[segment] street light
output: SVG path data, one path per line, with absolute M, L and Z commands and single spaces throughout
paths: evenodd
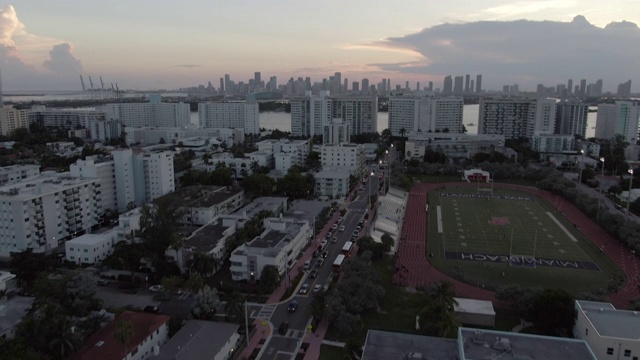
M 369 184 L 368 199 L 368 203 L 369 205 L 368 212 L 371 208 L 371 195 L 372 197 L 371 188 L 371 184 L 373 180 L 372 179 L 374 175 L 374 174 L 373 170 L 370 174 Z
M 600 206 L 602 198 L 602 184 L 603 183 L 599 183 L 599 193 L 600 193 L 598 201 L 598 207 L 596 219 L 599 219 Z M 604 173 L 605 163 L 605 159 L 606 158 L 602 157 L 599 159 L 602 163 L 602 169 L 601 182 L 604 180 Z
M 582 173 L 584 166 L 584 151 L 583 149 L 581 150 L 580 151 L 582 155 L 582 158 L 580 166 L 579 179 L 578 183 L 581 184 L 582 174 Z
M 627 199 L 627 208 L 626 206 L 627 217 L 629 217 L 629 211 L 631 200 L 631 193 L 633 181 L 634 171 L 633 169 L 629 169 L 628 172 L 631 174 L 629 187 Z

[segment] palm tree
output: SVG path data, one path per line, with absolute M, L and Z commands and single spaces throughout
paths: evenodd
M 68 357 L 75 349 L 78 342 L 78 336 L 74 333 L 70 318 L 61 315 L 56 317 L 53 322 L 54 337 L 50 341 L 48 345 L 50 351 L 61 359 Z
M 210 161 L 211 157 L 212 159 L 212 154 L 211 154 L 207 152 L 204 155 L 203 153 L 202 159 L 205 164 L 205 165 L 209 165 Z
M 406 129 L 405 128 L 401 128 L 399 131 L 401 135 L 401 138 L 404 139 L 404 134 L 406 133 Z
M 213 257 L 207 254 L 200 252 L 195 252 L 189 262 L 188 266 L 192 272 L 200 275 L 206 277 L 210 275 L 217 270 L 218 265 L 217 260 Z
M 170 248 L 174 250 L 176 254 L 176 258 L 178 266 L 181 270 L 182 272 L 182 262 L 181 255 L 180 251 L 184 245 L 184 241 L 183 237 L 176 233 L 173 233 L 171 237 Z
M 244 314 L 243 298 L 240 292 L 234 290 L 227 298 L 225 306 L 225 310 L 228 320 L 235 323 L 239 323 L 243 320 Z
M 441 281 L 434 284 L 431 290 L 431 295 L 433 300 L 439 305 L 448 310 L 453 310 L 454 306 L 458 304 L 455 299 L 455 295 L 454 286 L 452 282 L 446 281 Z
M 133 326 L 131 322 L 127 320 L 120 320 L 116 325 L 116 329 L 113 335 L 117 341 L 123 345 L 124 351 L 124 359 L 128 354 L 127 347 L 133 336 L 135 332 L 134 331 Z

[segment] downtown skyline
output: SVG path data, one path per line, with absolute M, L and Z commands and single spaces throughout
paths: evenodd
M 640 39 L 640 4 L 631 0 L 620 0 L 604 6 L 595 1 L 488 1 L 478 4 L 460 0 L 430 4 L 420 1 L 397 4 L 386 2 L 344 2 L 303 3 L 283 0 L 276 5 L 255 1 L 188 2 L 179 6 L 152 1 L 91 3 L 68 0 L 53 3 L 35 0 L 22 3 L 0 0 L 0 63 L 4 92 L 23 91 L 81 90 L 78 75 L 102 76 L 106 83 L 118 83 L 121 89 L 153 90 L 189 87 L 210 82 L 217 88 L 219 78 L 229 73 L 233 79 L 250 79 L 257 70 L 266 80 L 275 75 L 281 85 L 291 78 L 310 77 L 314 83 L 339 72 L 351 82 L 367 79 L 373 84 L 387 78 L 392 80 L 392 85 L 432 81 L 438 89 L 446 75 L 484 74 L 483 88 L 499 90 L 505 84 L 519 84 L 522 91 L 534 91 L 539 83 L 555 85 L 570 79 L 604 79 L 604 91 L 615 92 L 617 84 L 630 80 L 637 84 L 635 64 L 640 55 L 640 47 L 634 46 Z

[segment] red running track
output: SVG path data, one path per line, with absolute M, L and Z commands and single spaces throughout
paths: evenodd
M 405 220 L 402 232 L 395 266 L 396 270 L 392 279 L 394 283 L 402 286 L 421 287 L 440 281 L 449 281 L 455 285 L 456 295 L 462 297 L 495 301 L 493 292 L 467 284 L 452 278 L 433 267 L 428 261 L 426 255 L 426 236 L 427 232 L 426 211 L 427 192 L 446 186 L 453 187 L 476 186 L 469 183 L 420 183 L 413 186 L 410 193 L 406 207 Z M 495 183 L 494 187 L 508 188 L 533 194 L 546 200 L 558 209 L 570 221 L 579 226 L 580 231 L 607 255 L 625 273 L 628 280 L 625 287 L 616 293 L 609 296 L 609 301 L 618 309 L 628 308 L 630 301 L 640 298 L 640 260 L 625 247 L 602 228 L 564 198 L 535 188 L 509 184 L 501 184 Z

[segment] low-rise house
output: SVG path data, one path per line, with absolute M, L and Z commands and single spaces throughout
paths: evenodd
M 31 297 L 25 297 L 18 296 L 8 299 L 0 301 L 0 339 L 9 339 L 14 337 L 15 328 L 22 320 L 27 313 L 35 299 Z
M 188 225 L 202 225 L 210 223 L 213 219 L 222 214 L 227 214 L 237 210 L 244 204 L 244 194 L 242 190 L 233 188 L 216 186 L 188 186 L 163 196 L 159 200 L 168 200 L 178 205 L 183 213 L 181 223 Z
M 162 360 L 199 360 L 204 358 L 215 360 L 223 360 L 232 359 L 237 349 L 240 336 L 238 333 L 239 325 L 235 324 L 198 320 L 190 320 L 164 345 L 160 349 L 160 354 L 153 359 Z

